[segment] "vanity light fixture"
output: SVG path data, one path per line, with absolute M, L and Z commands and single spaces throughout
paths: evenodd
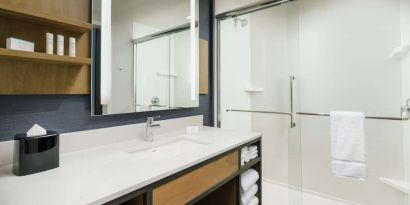
M 112 65 L 111 60 L 111 0 L 102 0 L 101 5 L 102 14 L 101 17 L 101 25 L 103 25 L 101 28 L 101 42 L 105 42 L 101 44 L 101 105 L 108 105 L 111 100 L 111 80 L 112 76 L 111 65 Z
M 195 19 L 196 13 L 196 0 L 191 0 L 191 4 L 190 11 L 191 9 L 190 22 L 190 30 L 191 38 L 190 36 L 191 42 L 190 58 L 191 70 L 191 100 L 194 101 L 196 100 L 196 23 Z

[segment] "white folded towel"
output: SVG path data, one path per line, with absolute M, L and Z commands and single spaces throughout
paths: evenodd
M 246 192 L 242 193 L 241 194 L 241 203 L 244 204 L 248 204 L 253 197 L 255 196 L 258 191 L 258 185 L 256 184 L 252 185 Z
M 255 151 L 259 150 L 257 149 L 259 148 L 255 145 L 251 145 L 253 146 L 249 146 L 248 149 L 250 152 Z
M 364 119 L 365 117 L 363 113 L 349 112 L 330 112 L 331 136 L 331 146 L 332 166 L 333 174 L 336 176 L 345 177 L 363 180 L 367 179 L 366 149 L 364 127 Z
M 250 156 L 258 153 L 258 150 L 254 150 L 252 151 L 248 151 L 247 155 L 248 153 L 248 156 Z
M 248 153 L 249 152 L 248 147 L 243 147 L 241 150 L 241 163 L 242 167 L 245 163 L 249 162 L 249 158 Z
M 254 159 L 258 157 L 258 154 L 256 153 L 254 154 L 249 156 L 250 161 L 251 160 Z
M 255 195 L 248 203 L 247 205 L 258 205 L 259 204 L 259 200 Z
M 244 193 L 249 190 L 252 186 L 253 185 L 259 180 L 259 174 L 256 170 L 252 169 L 250 169 L 241 174 L 241 188 L 243 193 Z
M 258 157 L 258 147 L 255 145 L 251 146 L 247 146 L 242 148 L 241 153 L 241 165 L 245 165 L 244 164 L 249 162 L 250 160 L 255 158 Z
M 256 155 L 257 156 L 258 155 L 258 151 L 256 150 L 252 151 L 249 151 L 248 154 L 247 154 L 250 159 L 254 159 L 251 157 Z

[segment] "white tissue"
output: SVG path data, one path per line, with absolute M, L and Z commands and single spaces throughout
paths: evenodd
M 34 124 L 32 128 L 30 128 L 26 133 L 28 138 L 29 137 L 33 137 L 38 136 L 45 135 L 47 134 L 47 130 L 37 124 Z

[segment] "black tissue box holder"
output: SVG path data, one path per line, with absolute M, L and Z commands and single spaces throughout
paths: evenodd
M 36 173 L 52 169 L 59 167 L 59 133 L 52 131 L 47 131 L 47 135 L 32 137 L 27 137 L 26 134 L 19 134 L 15 136 L 14 150 L 13 163 L 13 173 L 18 176 L 22 176 Z

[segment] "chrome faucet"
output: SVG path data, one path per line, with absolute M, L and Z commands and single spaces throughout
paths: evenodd
M 155 128 L 159 128 L 160 126 L 160 124 L 159 123 L 155 123 L 155 119 L 157 119 L 161 117 L 159 116 L 156 116 L 152 117 L 147 117 L 146 126 L 146 128 L 144 140 L 147 141 L 151 142 L 154 141 L 153 130 L 151 129 Z

